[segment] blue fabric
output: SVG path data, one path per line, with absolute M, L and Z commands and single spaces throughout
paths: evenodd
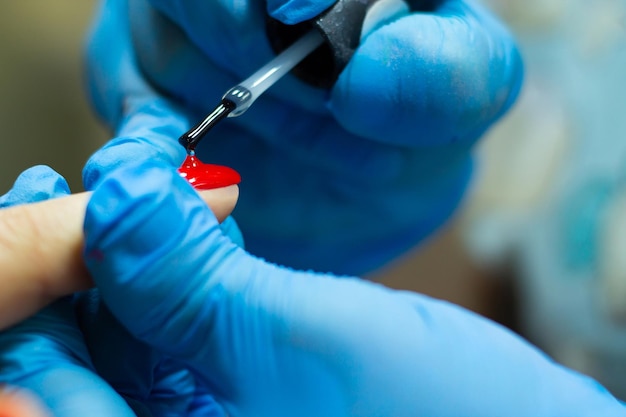
M 146 164 L 117 171 L 101 183 L 88 204 L 85 222 L 85 259 L 107 305 L 132 334 L 174 358 L 187 364 L 231 417 L 352 417 L 383 416 L 482 417 L 625 416 L 626 409 L 597 382 L 560 366 L 513 333 L 457 306 L 416 294 L 396 291 L 360 279 L 294 271 L 260 260 L 232 243 L 221 231 L 215 217 L 199 197 L 172 168 L 162 164 Z
M 96 289 L 59 300 L 24 322 L 0 333 L 0 385 L 7 384 L 27 389 L 37 395 L 56 417 L 100 417 L 215 416 L 224 416 L 223 411 L 206 391 L 197 385 L 196 379 L 183 365 L 159 353 L 130 335 L 110 313 L 101 300 Z M 10 191 L 0 198 L 0 208 L 41 201 L 66 195 L 70 192 L 66 181 L 49 167 L 37 166 L 21 174 Z M 225 222 L 224 233 L 232 235 L 235 241 L 241 241 L 235 222 L 231 219 Z
M 331 91 L 309 87 L 290 75 L 279 81 L 242 117 L 223 121 L 196 150 L 202 160 L 232 166 L 242 174 L 241 197 L 235 213 L 250 252 L 282 265 L 345 274 L 360 274 L 372 271 L 418 244 L 450 217 L 463 195 L 472 172 L 471 149 L 475 141 L 509 108 L 518 94 L 523 72 L 520 56 L 510 34 L 487 10 L 470 0 L 439 0 L 433 12 L 413 10 L 369 33 Z M 265 12 L 289 24 L 309 19 L 334 2 L 330 1 L 291 0 L 253 1 L 211 1 L 105 0 L 88 42 L 88 78 L 92 102 L 117 136 L 91 158 L 84 171 L 85 186 L 92 190 L 103 176 L 131 161 L 162 160 L 176 167 L 185 156 L 176 139 L 215 106 L 224 92 L 268 62 L 274 55 L 265 36 Z

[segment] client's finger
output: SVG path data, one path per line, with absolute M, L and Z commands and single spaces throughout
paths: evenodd
M 44 410 L 43 407 L 37 399 L 31 395 L 25 393 L 25 392 L 13 390 L 0 390 L 0 417 L 49 417 L 52 415 Z
M 84 213 L 90 194 L 83 193 L 0 210 L 0 302 L 0 330 L 31 315 L 55 299 L 93 286 L 82 259 Z M 219 221 L 223 221 L 233 210 L 238 198 L 238 185 L 232 185 L 222 188 L 199 191 L 203 198 L 214 212 Z

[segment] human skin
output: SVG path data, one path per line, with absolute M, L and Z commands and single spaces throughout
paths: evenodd
M 10 390 L 6 389 L 0 389 L 0 417 L 51 417 L 50 413 L 46 411 L 36 398 L 23 391 Z
M 3 272 L 0 276 L 0 331 L 28 317 L 58 298 L 92 287 L 93 283 L 82 260 L 83 237 L 83 223 L 85 210 L 91 193 L 80 193 L 64 197 L 31 204 L 12 207 L 0 211 L 0 268 Z M 199 192 L 221 222 L 233 211 L 240 191 L 237 185 Z

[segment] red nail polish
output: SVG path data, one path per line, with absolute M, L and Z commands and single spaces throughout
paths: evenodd
M 192 154 L 188 155 L 178 171 L 182 177 L 187 179 L 190 184 L 197 190 L 205 190 L 219 188 L 239 184 L 241 180 L 240 174 L 233 169 L 225 166 L 210 164 L 205 164 Z

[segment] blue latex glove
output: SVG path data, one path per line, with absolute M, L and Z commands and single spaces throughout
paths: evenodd
M 522 76 L 521 60 L 510 35 L 484 8 L 469 0 L 442 0 L 433 2 L 413 1 L 413 5 L 432 2 L 437 6 L 430 12 L 413 11 L 369 33 L 331 91 L 315 89 L 289 76 L 277 83 L 241 118 L 225 120 L 197 150 L 202 160 L 230 165 L 242 173 L 241 197 L 235 213 L 251 252 L 270 260 L 295 267 L 355 274 L 370 271 L 409 249 L 444 222 L 457 205 L 467 185 L 471 170 L 470 150 L 474 142 L 510 107 L 518 92 Z M 119 136 L 91 159 L 84 172 L 85 186 L 92 189 L 100 177 L 125 161 L 142 159 L 161 159 L 175 165 L 182 161 L 183 148 L 176 148 L 177 137 L 214 107 L 224 92 L 274 57 L 264 32 L 265 3 L 259 0 L 229 1 L 201 1 L 139 0 L 131 2 L 128 14 L 124 0 L 107 0 L 103 6 L 89 42 L 88 56 L 91 96 L 96 108 Z M 266 3 L 270 15 L 290 24 L 313 17 L 332 4 L 333 0 L 273 0 Z M 130 134 L 128 125 L 141 126 Z
M 222 410 L 184 367 L 135 339 L 114 319 L 101 301 L 97 289 L 62 299 L 49 306 L 35 316 L 5 331 L 0 332 L 0 383 L 27 389 L 40 397 L 55 417 L 191 416 L 223 416 Z M 60 197 L 69 193 L 67 182 L 48 167 L 36 167 L 26 171 L 19 177 L 11 191 L 0 198 L 0 208 Z M 236 225 L 231 220 L 223 223 L 225 233 L 237 233 Z
M 595 381 L 557 365 L 510 331 L 458 307 L 417 294 L 395 291 L 362 280 L 295 271 L 270 264 L 243 251 L 222 234 L 212 213 L 189 186 L 171 168 L 146 164 L 141 167 L 117 171 L 100 184 L 88 205 L 85 223 L 87 264 L 110 310 L 131 332 L 149 344 L 189 365 L 231 417 L 354 417 L 377 416 L 486 417 L 625 416 L 626 409 Z

